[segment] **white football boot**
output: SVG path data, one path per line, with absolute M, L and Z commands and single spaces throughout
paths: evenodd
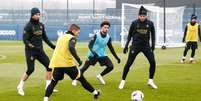
M 73 86 L 77 86 L 77 80 L 73 80 L 72 83 Z
M 153 79 L 149 79 L 147 84 L 149 84 L 147 85 L 154 89 L 155 89 L 159 88 L 154 84 Z
M 121 80 L 121 81 L 119 85 L 119 89 L 123 89 L 125 84 L 125 80 Z
M 44 97 L 43 101 L 48 101 L 48 97 Z
M 194 58 L 190 58 L 189 64 L 190 63 L 191 64 L 195 64 L 196 62 Z
M 182 57 L 182 60 L 181 58 L 180 63 L 185 63 L 186 57 Z
M 17 90 L 19 95 L 24 96 L 25 94 L 23 88 L 23 86 L 22 88 L 19 84 L 17 87 Z
M 102 85 L 105 85 L 105 82 L 100 74 L 96 76 L 98 77 L 97 78 Z

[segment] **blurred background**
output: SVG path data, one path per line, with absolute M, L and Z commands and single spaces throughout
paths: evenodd
M 152 4 L 158 7 L 164 7 L 184 7 L 184 11 L 180 12 L 182 17 L 182 31 L 184 30 L 185 24 L 189 22 L 191 14 L 195 13 L 198 17 L 198 20 L 200 20 L 201 12 L 201 0 L 0 0 L 0 40 L 21 40 L 22 36 L 23 28 L 30 18 L 30 9 L 33 7 L 39 7 L 42 13 L 41 21 L 45 24 L 48 37 L 52 40 L 56 40 L 59 35 L 63 34 L 66 30 L 67 26 L 72 23 L 78 24 L 81 28 L 81 32 L 79 38 L 80 41 L 86 41 L 90 40 L 89 35 L 92 34 L 98 30 L 100 23 L 104 20 L 109 20 L 112 25 L 110 29 L 110 34 L 114 41 L 120 41 L 121 39 L 120 33 L 122 32 L 121 28 L 122 20 L 122 3 L 137 4 Z M 136 19 L 131 17 L 125 25 L 130 26 L 132 20 Z M 133 13 L 130 13 L 126 15 L 133 15 Z M 129 8 L 132 10 L 133 12 L 133 8 Z M 168 24 L 168 21 L 165 22 Z M 136 13 L 138 12 L 136 9 Z M 175 16 L 174 14 L 171 16 Z M 175 19 L 170 19 L 173 20 Z

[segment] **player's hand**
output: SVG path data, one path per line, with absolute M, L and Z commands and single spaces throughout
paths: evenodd
M 50 48 L 55 49 L 56 46 L 55 45 Z
M 123 53 L 126 54 L 128 51 L 128 47 L 126 47 L 123 49 Z
M 81 60 L 77 62 L 79 63 L 79 68 L 81 66 L 83 62 Z
M 121 62 L 120 58 L 117 58 L 117 63 L 119 64 Z

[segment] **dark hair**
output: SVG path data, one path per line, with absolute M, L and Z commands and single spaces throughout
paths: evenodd
M 110 28 L 110 22 L 108 21 L 103 21 L 100 26 L 101 27 L 105 26 L 103 25 L 108 25 Z
M 79 26 L 75 24 L 71 24 L 68 30 L 70 31 L 75 30 L 80 30 L 80 27 Z
M 197 16 L 194 14 L 191 15 L 191 21 L 193 19 L 197 19 Z

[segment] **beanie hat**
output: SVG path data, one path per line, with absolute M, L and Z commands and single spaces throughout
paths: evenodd
M 142 5 L 139 10 L 139 15 L 147 15 L 147 11 Z
M 31 9 L 31 16 L 36 15 L 34 14 L 40 13 L 40 10 L 37 8 L 35 7 Z

